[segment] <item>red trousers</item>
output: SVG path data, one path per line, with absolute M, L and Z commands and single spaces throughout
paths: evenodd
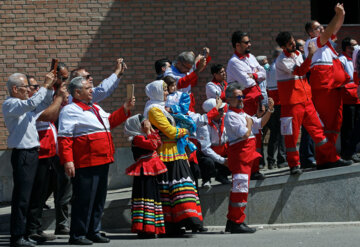
M 335 145 L 326 138 L 324 131 L 314 106 L 311 100 L 305 102 L 292 105 L 281 105 L 281 118 L 292 117 L 292 120 L 287 123 L 292 125 L 292 134 L 283 133 L 285 138 L 285 142 L 287 158 L 288 163 L 290 168 L 299 165 L 299 153 L 296 147 L 301 125 L 303 125 L 311 136 L 315 143 L 315 156 L 317 165 L 321 165 L 328 162 L 336 162 L 339 158 L 336 151 Z M 282 121 L 282 131 L 284 127 L 290 127 L 290 125 L 286 126 Z
M 232 174 L 232 188 L 230 194 L 228 210 L 227 218 L 233 222 L 239 224 L 244 222 L 246 216 L 245 211 L 247 204 L 248 193 L 249 189 L 249 185 L 252 168 L 257 161 L 258 164 L 258 161 L 261 156 L 260 154 L 256 152 L 256 148 L 255 139 L 251 138 L 229 146 L 228 159 L 229 169 Z
M 342 119 L 342 95 L 340 89 L 333 89 L 329 90 L 325 89 L 318 90 L 312 90 L 313 101 L 315 108 L 318 113 L 321 120 L 324 126 L 324 132 L 329 141 L 335 145 L 336 141 L 341 129 Z

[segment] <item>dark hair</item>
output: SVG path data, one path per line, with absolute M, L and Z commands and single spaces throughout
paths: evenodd
M 79 67 L 75 69 L 70 72 L 70 81 L 74 78 L 80 76 L 81 76 L 79 72 L 81 70 L 85 70 L 85 68 L 81 67 Z
M 238 31 L 234 32 L 232 35 L 232 40 L 231 38 L 233 48 L 237 47 L 236 46 L 236 43 L 240 43 L 242 41 L 243 37 L 248 36 L 249 36 L 246 32 Z
M 305 25 L 305 29 L 306 33 L 310 36 L 310 32 L 314 30 L 313 29 L 312 26 L 315 21 L 316 23 L 316 20 L 311 20 L 311 21 L 306 23 Z
M 168 87 L 173 84 L 176 83 L 176 79 L 170 76 L 167 76 L 162 79 L 165 83 L 166 83 Z
M 276 40 L 277 43 L 280 47 L 285 46 L 286 46 L 287 43 L 291 40 L 292 36 L 290 32 L 284 31 L 286 32 L 281 32 L 277 35 Z
M 59 71 L 63 68 L 67 69 L 67 68 L 66 64 L 62 62 L 58 62 L 57 71 L 57 72 L 61 72 Z
M 169 59 L 165 58 L 157 60 L 156 60 L 154 65 L 155 67 L 156 74 L 159 74 L 157 75 L 161 74 L 162 70 L 163 67 L 167 65 L 166 64 L 167 62 L 171 64 L 171 61 Z
M 351 40 L 354 40 L 350 37 L 345 37 L 342 41 L 341 46 L 342 44 L 342 51 L 346 52 L 344 51 L 346 51 L 346 47 L 351 46 Z
M 221 64 L 213 64 L 211 67 L 211 74 L 217 73 L 223 68 L 225 67 Z

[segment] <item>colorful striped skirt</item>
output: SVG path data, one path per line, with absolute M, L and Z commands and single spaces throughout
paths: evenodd
M 161 200 L 166 224 L 175 224 L 179 227 L 186 227 L 192 229 L 196 229 L 202 226 L 203 218 L 199 198 L 194 179 L 189 166 L 186 160 L 178 160 L 170 162 L 163 162 L 167 166 L 168 172 L 159 175 L 158 178 L 160 189 Z
M 136 233 L 159 234 L 165 234 L 165 229 L 164 218 L 158 185 L 157 180 L 155 176 L 145 176 L 142 171 L 140 176 L 135 176 L 133 181 L 132 202 L 131 212 L 132 214 L 132 232 Z

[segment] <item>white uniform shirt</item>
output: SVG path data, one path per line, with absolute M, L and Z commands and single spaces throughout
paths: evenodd
M 2 109 L 6 126 L 9 132 L 7 143 L 9 148 L 28 149 L 40 146 L 38 133 L 36 127 L 36 119 L 41 115 L 42 111 L 48 107 L 52 103 L 53 90 L 48 90 L 42 86 L 38 92 L 33 95 L 33 96 L 26 100 L 20 100 L 19 98 L 9 97 L 3 102 Z
M 269 71 L 266 71 L 266 74 L 267 88 L 270 92 L 270 90 L 275 90 L 279 89 L 277 87 L 276 70 L 276 59 L 270 66 L 270 67 Z
M 253 122 L 251 134 L 250 134 L 249 138 L 255 138 L 254 133 L 258 133 L 261 128 L 261 118 L 253 117 L 243 112 L 239 113 L 229 110 L 226 115 L 224 123 L 227 133 L 229 144 L 230 145 L 232 145 L 241 141 L 246 140 L 242 137 L 247 133 L 248 129 L 246 126 L 247 126 L 246 117 L 251 118 L 252 118 Z
M 345 55 L 341 54 L 339 57 L 339 59 L 341 62 L 344 68 L 344 69 L 348 75 L 349 75 L 351 79 L 349 83 L 353 82 L 353 78 L 354 68 L 353 62 L 352 60 L 348 60 L 348 59 Z
M 227 82 L 229 83 L 236 82 L 240 83 L 243 87 L 248 88 L 256 85 L 256 81 L 247 74 L 252 74 L 256 72 L 257 76 L 258 76 L 257 81 L 260 82 L 266 79 L 266 73 L 265 69 L 261 66 L 253 55 L 249 53 L 249 57 L 245 56 L 240 58 L 234 53 L 228 62 L 227 69 Z
M 214 98 L 216 98 L 217 94 L 219 96 L 221 96 L 222 90 L 222 88 L 218 85 L 217 85 L 213 82 L 211 81 L 206 84 L 206 93 L 207 99 Z

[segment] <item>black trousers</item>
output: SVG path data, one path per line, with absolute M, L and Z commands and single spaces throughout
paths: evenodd
M 72 180 L 73 190 L 72 207 L 70 233 L 70 238 L 76 239 L 84 237 L 97 235 L 101 229 L 101 219 L 103 212 L 107 191 L 109 164 L 106 164 L 92 167 L 81 168 L 75 169 L 75 176 Z
M 344 104 L 343 107 L 343 120 L 341 130 L 341 155 L 346 156 L 350 156 L 356 153 L 356 147 L 360 140 L 360 105 L 348 105 Z
M 314 153 L 315 147 L 314 142 L 309 134 L 306 129 L 302 126 L 301 129 L 301 136 L 299 153 L 300 155 L 300 163 L 303 164 L 311 163 L 315 161 Z
M 11 208 L 11 218 L 10 227 L 11 241 L 14 241 L 20 237 L 26 235 L 26 226 L 31 194 L 38 165 L 38 148 L 34 148 L 32 149 L 13 149 L 11 157 L 11 162 L 13 170 L 13 183 L 14 183 L 12 195 Z
M 35 177 L 32 191 L 30 201 L 29 212 L 27 218 L 27 234 L 34 234 L 41 230 L 41 225 L 42 227 L 41 221 L 44 203 L 47 198 L 47 189 L 49 185 L 50 171 L 52 164 L 54 160 L 54 156 L 49 158 L 45 158 L 39 159 L 39 162 Z
M 201 171 L 201 177 L 203 181 L 209 181 L 211 177 L 226 177 L 230 175 L 231 174 L 228 168 L 225 166 L 221 164 L 214 161 L 211 157 L 205 156 L 202 152 L 198 152 L 197 155 L 198 160 L 200 169 Z
M 281 106 L 279 105 L 275 105 L 274 108 L 274 112 L 271 116 L 266 126 L 270 131 L 270 135 L 268 143 L 267 152 L 267 158 L 268 164 L 274 164 L 275 160 L 274 155 L 277 149 L 277 164 L 280 164 L 286 162 L 286 156 L 284 138 L 281 134 L 281 130 L 280 132 L 281 126 L 280 120 L 281 114 Z
M 69 226 L 69 213 L 70 201 L 72 197 L 72 188 L 71 179 L 65 174 L 64 166 L 60 164 L 60 160 L 58 156 L 55 156 L 54 160 L 52 164 L 52 170 L 55 181 L 56 181 L 54 193 L 55 204 L 56 220 L 56 229 L 62 229 Z

